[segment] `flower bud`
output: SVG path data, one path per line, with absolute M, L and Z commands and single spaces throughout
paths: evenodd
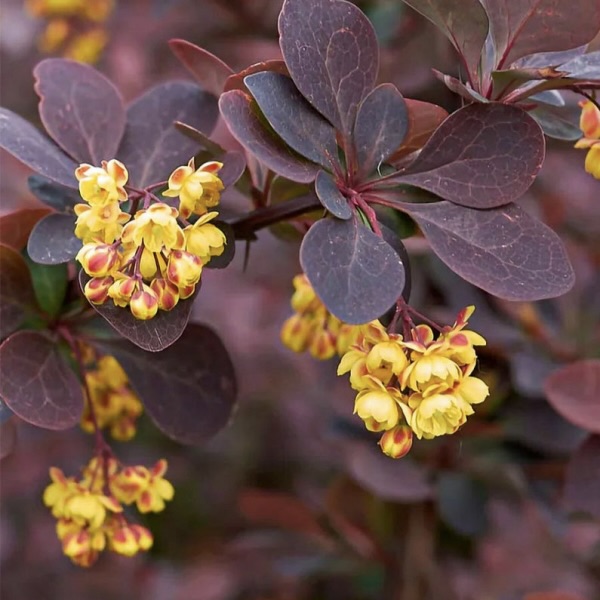
M 202 262 L 199 257 L 185 251 L 179 250 L 173 250 L 170 254 L 167 269 L 167 279 L 179 287 L 185 287 L 197 283 L 200 278 L 202 270 Z
M 309 345 L 309 353 L 315 358 L 321 360 L 326 360 L 332 358 L 336 353 L 336 342 L 335 338 L 330 331 L 317 327 L 315 330 Z
M 130 302 L 130 310 L 134 317 L 140 320 L 147 320 L 153 318 L 157 313 L 159 305 L 157 295 L 150 287 L 145 284 L 144 283 L 142 289 L 134 292 L 131 297 Z
M 590 147 L 586 156 L 585 163 L 585 168 L 586 172 L 590 174 L 597 179 L 600 179 L 600 141 Z
M 152 536 L 147 528 L 137 525 L 126 524 L 115 529 L 110 538 L 110 548 L 117 553 L 127 556 L 132 556 L 141 550 L 146 550 L 150 548 L 153 542 Z
M 76 256 L 76 260 L 80 263 L 87 274 L 93 277 L 106 277 L 119 264 L 120 258 L 118 250 L 115 246 L 107 244 L 87 243 L 81 248 Z
M 163 278 L 154 278 L 151 283 L 150 286 L 157 296 L 159 309 L 167 311 L 172 310 L 177 304 L 179 300 L 180 294 L 178 287 L 169 281 Z
M 179 293 L 179 298 L 180 300 L 184 300 L 192 296 L 195 292 L 196 288 L 196 284 L 192 284 L 187 286 L 182 287 L 178 287 Z
M 125 276 L 122 278 L 118 279 L 112 284 L 108 290 L 108 294 L 114 301 L 115 305 L 123 307 L 128 305 L 132 296 L 138 285 L 137 280 L 132 277 Z
M 410 427 L 406 425 L 399 425 L 385 432 L 380 439 L 379 444 L 383 453 L 393 458 L 402 458 L 409 452 L 412 446 L 413 437 L 413 433 Z
M 585 138 L 592 139 L 600 139 L 600 109 L 591 101 L 587 100 L 580 103 L 582 110 L 580 118 L 580 128 L 583 133 Z
M 107 300 L 109 289 L 113 284 L 115 280 L 109 276 L 108 277 L 98 278 L 93 278 L 87 282 L 84 288 L 84 293 L 87 299 L 93 304 L 102 304 Z
M 311 337 L 313 327 L 310 319 L 302 315 L 294 314 L 285 321 L 282 327 L 280 336 L 283 344 L 288 348 L 295 352 L 302 352 L 306 350 Z

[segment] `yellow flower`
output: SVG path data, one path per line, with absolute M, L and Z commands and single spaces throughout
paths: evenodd
M 170 254 L 166 273 L 167 279 L 179 288 L 184 288 L 187 286 L 194 285 L 199 281 L 202 272 L 203 264 L 198 256 L 182 250 L 173 250 Z
M 70 497 L 79 491 L 79 487 L 73 478 L 67 478 L 61 470 L 55 467 L 51 467 L 49 472 L 52 483 L 45 488 L 43 495 L 43 501 L 45 505 L 51 509 L 53 516 L 60 518 L 65 515 L 65 504 Z
M 213 256 L 219 256 L 223 253 L 225 245 L 227 242 L 225 234 L 217 227 L 208 222 L 218 216 L 218 212 L 209 212 L 201 217 L 192 225 L 188 226 L 184 229 L 184 233 L 186 240 L 185 250 L 199 257 L 203 264 L 208 263 Z
M 402 388 L 407 386 L 416 391 L 423 392 L 428 388 L 442 384 L 451 387 L 461 377 L 462 373 L 458 365 L 450 359 L 440 354 L 431 353 L 413 357 L 412 363 L 408 365 L 402 374 L 400 382 Z
M 111 273 L 120 263 L 120 257 L 118 249 L 113 245 L 93 243 L 86 243 L 80 250 L 76 256 L 76 260 L 81 264 L 85 272 L 92 277 L 101 278 L 105 277 Z
M 147 284 L 142 284 L 140 289 L 139 289 L 132 294 L 129 304 L 132 315 L 139 320 L 145 320 L 152 319 L 157 314 L 158 308 L 158 298 L 155 292 Z
M 412 446 L 413 438 L 413 432 L 408 425 L 399 425 L 386 431 L 382 436 L 379 442 L 380 447 L 383 453 L 393 458 L 401 458 L 409 452 Z
M 76 221 L 75 236 L 83 240 L 84 244 L 92 242 L 110 244 L 120 237 L 123 230 L 123 224 L 130 220 L 130 215 L 121 211 L 118 202 L 114 202 L 101 206 L 90 206 L 86 204 L 77 204 L 74 208 L 75 213 L 78 217 Z
M 594 103 L 589 100 L 579 102 L 579 106 L 583 109 L 580 116 L 580 128 L 585 138 L 599 140 L 600 138 L 600 110 Z
M 217 206 L 220 199 L 220 193 L 224 187 L 222 182 L 216 174 L 223 167 L 222 163 L 214 161 L 205 163 L 196 170 L 193 157 L 187 165 L 179 167 L 173 171 L 168 180 L 168 189 L 162 193 L 167 197 L 179 197 L 180 202 L 179 209 L 181 216 L 186 219 L 193 213 L 201 215 L 207 212 L 208 208 Z
M 426 396 L 416 393 L 411 394 L 408 401 L 409 405 L 413 410 L 409 423 L 412 429 L 419 439 L 424 438 L 429 439 L 439 436 L 453 433 L 466 421 L 467 415 L 473 414 L 473 410 L 468 402 L 450 392 L 444 393 L 437 393 Z
M 115 280 L 113 284 L 108 288 L 108 296 L 112 298 L 115 305 L 123 307 L 128 305 L 133 294 L 138 289 L 138 283 L 135 278 L 124 275 L 120 273 L 116 273 L 114 278 Z
M 86 525 L 91 529 L 97 529 L 102 526 L 106 518 L 106 511 L 121 512 L 122 508 L 115 498 L 99 493 L 94 493 L 88 490 L 81 489 L 66 500 L 64 508 L 64 516 L 82 525 Z
M 336 341 L 334 335 L 328 330 L 321 327 L 316 327 L 309 344 L 308 349 L 311 356 L 320 360 L 327 360 L 333 357 L 336 353 Z
M 86 163 L 80 165 L 75 171 L 75 175 L 79 183 L 79 191 L 82 198 L 91 205 L 97 207 L 105 206 L 118 201 L 124 201 L 128 198 L 124 186 L 128 179 L 128 173 L 126 168 L 120 161 L 113 159 L 107 162 L 102 160 L 102 167 L 95 167 Z
M 406 405 L 400 392 L 395 388 L 385 387 L 380 383 L 376 389 L 370 389 L 359 392 L 355 399 L 354 414 L 357 414 L 365 422 L 365 426 L 371 431 L 387 430 L 396 426 L 400 420 L 401 414 L 410 417 L 410 410 Z
M 399 376 L 409 364 L 405 352 L 398 339 L 390 339 L 390 341 L 377 343 L 368 353 L 365 360 L 365 364 L 369 374 L 378 379 L 386 386 L 394 376 Z
M 109 542 L 109 548 L 116 553 L 126 556 L 133 556 L 139 552 L 148 550 L 153 545 L 153 539 L 152 535 L 148 529 L 139 525 L 132 524 L 126 523 L 117 525 L 110 529 L 108 534 Z
M 96 63 L 99 59 L 109 39 L 108 33 L 100 26 L 82 33 L 74 36 L 65 49 L 63 55 L 67 58 L 81 62 L 92 64 Z
M 293 283 L 295 290 L 290 301 L 292 309 L 296 312 L 300 313 L 315 312 L 323 306 L 320 300 L 316 295 L 307 277 L 303 274 L 294 276 Z
M 588 173 L 597 179 L 600 179 L 600 142 L 591 146 L 586 156 L 585 163 L 585 169 L 587 173 Z
M 163 203 L 155 203 L 148 208 L 137 212 L 133 220 L 125 226 L 122 236 L 123 244 L 132 244 L 137 248 L 143 244 L 148 251 L 157 253 L 165 249 L 182 249 L 185 244 L 185 237 L 183 231 L 177 222 L 178 210 Z
M 55 53 L 66 40 L 70 30 L 69 24 L 67 20 L 62 18 L 51 19 L 37 41 L 39 51 L 43 53 Z
M 280 332 L 281 341 L 286 347 L 295 352 L 302 352 L 306 350 L 312 337 L 313 327 L 313 323 L 311 319 L 299 314 L 294 314 L 285 321 Z

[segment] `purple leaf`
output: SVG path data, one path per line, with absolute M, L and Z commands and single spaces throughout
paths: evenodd
M 441 72 L 435 69 L 431 69 L 436 78 L 443 82 L 450 90 L 465 99 L 470 103 L 474 101 L 477 102 L 487 103 L 489 100 L 473 89 L 469 82 L 465 83 L 456 78 Z
M 245 171 L 247 163 L 244 155 L 242 152 L 234 151 L 229 151 L 219 158 L 224 165 L 218 174 L 225 188 L 232 186 L 238 181 Z
M 347 138 L 351 134 L 358 106 L 373 87 L 378 73 L 378 47 L 375 31 L 367 18 L 356 6 L 343 0 L 285 0 L 279 18 L 280 48 L 293 79 L 301 93 Z
M 64 212 L 67 207 L 72 210 L 75 204 L 83 202 L 78 190 L 63 186 L 39 175 L 31 175 L 28 179 L 28 186 L 31 192 L 42 202 L 60 212 Z
M 353 212 L 346 198 L 339 189 L 332 176 L 328 173 L 324 171 L 319 171 L 315 180 L 315 192 L 321 203 L 330 213 L 339 218 L 345 220 L 352 218 Z
M 378 447 L 355 443 L 348 450 L 345 455 L 348 470 L 351 476 L 362 486 L 378 497 L 384 500 L 403 503 L 420 502 L 434 498 L 434 491 L 429 482 L 429 474 L 426 469 L 406 457 L 400 460 L 392 460 L 381 452 Z
M 501 2 L 494 0 L 482 0 L 490 21 L 490 29 L 496 52 L 496 68 L 499 69 L 526 55 L 548 51 L 556 52 L 571 49 L 588 43 L 594 38 L 600 29 L 600 3 L 588 0 L 575 0 L 568 2 L 561 0 L 505 0 Z
M 513 63 L 513 67 L 518 69 L 523 68 L 536 68 L 555 67 L 580 56 L 586 52 L 587 44 L 575 48 L 564 51 L 552 52 L 542 52 L 529 55 L 517 60 Z
M 319 168 L 316 164 L 309 162 L 295 153 L 272 133 L 266 129 L 253 109 L 251 98 L 240 90 L 233 90 L 223 94 L 219 101 L 219 107 L 222 115 L 231 133 L 245 149 L 255 156 L 269 168 L 275 172 L 294 181 L 305 183 L 313 181 Z
M 530 216 L 516 205 L 509 205 L 486 211 L 464 208 L 449 202 L 438 202 L 427 204 L 402 204 L 397 206 L 408 213 L 418 223 L 434 251 L 450 268 L 464 279 L 484 290 L 503 299 L 529 301 L 559 296 L 567 292 L 574 284 L 574 274 L 560 238 L 547 226 Z
M 7 151 L 20 161 L 38 173 L 54 181 L 71 188 L 77 188 L 78 184 L 74 174 L 77 164 L 48 139 L 44 136 L 30 123 L 16 114 L 4 108 L 0 108 L 0 147 Z
M 394 152 L 404 141 L 408 128 L 408 114 L 406 105 L 400 92 L 391 84 L 381 84 L 368 94 L 360 105 L 357 114 L 354 130 L 354 140 L 360 172 L 364 175 L 368 175 Z
M 332 218 L 320 220 L 310 228 L 301 245 L 300 256 L 301 265 L 317 294 L 329 310 L 342 321 L 352 324 L 362 324 L 378 318 L 390 308 L 402 294 L 405 281 L 404 266 L 399 256 L 390 245 L 354 218 L 346 221 Z
M 227 78 L 235 72 L 220 59 L 208 51 L 182 39 L 173 39 L 168 42 L 171 50 L 193 76 L 203 89 L 218 97 L 223 91 Z
M 74 233 L 76 219 L 74 215 L 59 213 L 51 213 L 40 220 L 33 229 L 28 240 L 27 251 L 31 259 L 36 262 L 47 265 L 54 265 L 64 263 L 74 259 L 77 253 L 82 248 L 82 242 Z
M 31 231 L 37 222 L 52 211 L 48 209 L 42 208 L 24 208 L 0 216 L 0 237 L 1 243 L 19 251 L 25 248 Z
M 78 162 L 100 166 L 100 161 L 114 158 L 124 132 L 125 124 L 125 113 L 121 96 L 112 83 L 94 68 L 74 61 L 57 58 L 50 58 L 42 61 L 35 68 L 33 73 L 36 80 L 35 89 L 40 97 L 39 111 L 42 122 L 48 133 L 61 148 Z
M 211 94 L 201 91 L 195 84 L 177 81 L 158 84 L 133 102 L 127 109 L 127 123 L 124 136 L 117 156 L 126 166 L 129 172 L 129 182 L 136 187 L 142 187 L 168 178 L 171 172 L 180 165 L 186 164 L 198 149 L 198 144 L 184 136 L 174 127 L 174 121 L 182 121 L 207 134 L 211 132 L 216 122 L 218 114 L 216 98 Z
M 570 107 L 561 107 L 561 108 L 543 104 L 539 104 L 537 108 L 529 111 L 530 116 L 535 119 L 542 129 L 545 135 L 557 139 L 572 141 L 578 140 L 582 135 L 579 125 L 579 115 L 580 111 L 576 106 Z
M 404 2 L 423 15 L 438 27 L 450 41 L 461 57 L 468 71 L 470 79 L 473 83 L 478 80 L 478 68 L 483 47 L 488 33 L 489 25 L 488 17 L 479 0 L 404 0 Z
M 92 305 L 99 314 L 120 334 L 142 349 L 152 352 L 159 352 L 170 346 L 182 335 L 188 322 L 195 295 L 188 299 L 179 301 L 175 308 L 170 311 L 159 311 L 154 318 L 144 321 L 135 318 L 131 313 L 128 307 L 118 307 L 110 300 L 100 305 Z M 82 290 L 90 277 L 80 270 L 79 279 Z
M 23 257 L 15 250 L 3 244 L 0 244 L 0 339 L 4 339 L 19 328 L 28 315 L 37 312 L 37 303 L 28 267 Z
M 572 457 L 567 467 L 565 475 L 565 483 L 563 493 L 563 499 L 566 509 L 571 512 L 583 512 L 588 513 L 600 520 L 600 436 L 594 435 L 587 438 Z
M 488 524 L 486 509 L 488 496 L 485 488 L 481 482 L 464 473 L 458 472 L 444 471 L 439 474 L 437 490 L 438 494 L 438 509 L 440 518 L 453 530 L 466 537 L 473 537 L 483 534 Z
M 15 447 L 17 440 L 17 430 L 14 418 L 9 420 L 2 420 L 0 423 L 0 460 L 2 460 L 11 454 Z M 7 412 L 12 414 L 7 408 Z
M 133 387 L 140 396 L 149 415 L 159 429 L 174 440 L 187 444 L 199 444 L 205 442 L 225 427 L 230 419 L 235 402 L 236 388 L 234 369 L 228 354 L 220 339 L 213 331 L 203 325 L 191 324 L 179 340 L 168 348 L 157 354 L 146 352 L 125 341 L 101 344 L 110 354 L 114 354 L 125 369 Z
M 600 50 L 582 55 L 572 59 L 560 65 L 557 70 L 566 72 L 570 79 L 576 78 L 582 80 L 596 80 L 600 79 Z
M 546 380 L 544 386 L 546 397 L 555 410 L 572 423 L 590 432 L 600 434 L 600 359 L 587 359 L 566 365 L 552 373 Z
M 248 94 L 249 91 L 244 81 L 247 76 L 262 72 L 271 72 L 280 74 L 289 77 L 290 75 L 287 67 L 284 61 L 280 59 L 273 59 L 253 64 L 239 72 L 232 75 L 227 79 L 223 91 L 240 90 Z
M 330 170 L 338 163 L 338 154 L 334 128 L 305 100 L 289 77 L 274 72 L 261 72 L 246 77 L 244 81 L 260 109 L 276 133 L 294 150 L 306 158 Z
M 56 344 L 42 333 L 31 331 L 20 331 L 8 338 L 0 347 L 0 395 L 13 412 L 22 419 L 34 425 L 48 429 L 58 430 L 70 428 L 78 423 L 83 411 L 84 401 L 81 384 L 69 365 L 60 353 Z
M 486 104 L 472 104 L 454 113 L 443 122 L 408 169 L 400 174 L 395 181 L 411 184 L 434 193 L 443 198 L 464 206 L 483 209 L 497 207 L 517 199 L 529 188 L 542 165 L 545 151 L 544 137 L 539 125 L 520 108 L 498 103 Z

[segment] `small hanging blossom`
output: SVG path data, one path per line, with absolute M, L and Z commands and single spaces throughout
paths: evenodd
M 597 179 L 600 179 L 600 110 L 596 104 L 589 100 L 578 103 L 582 109 L 580 120 L 580 128 L 583 133 L 583 137 L 575 143 L 575 148 L 588 149 L 585 161 L 585 171 Z
M 80 193 L 87 204 L 76 204 L 75 211 L 78 216 L 74 233 L 85 243 L 76 258 L 91 278 L 84 287 L 84 293 L 90 302 L 99 306 L 110 300 L 119 307 L 128 307 L 135 319 L 146 320 L 154 318 L 159 310 L 168 311 L 173 309 L 179 302 L 192 296 L 201 277 L 203 267 L 215 256 L 221 255 L 227 242 L 225 234 L 211 222 L 219 215 L 215 211 L 207 213 L 201 206 L 214 206 L 224 185 L 215 173 L 222 167 L 221 163 L 207 163 L 195 171 L 188 173 L 189 166 L 176 169 L 170 179 L 183 197 L 182 204 L 188 202 L 193 191 L 196 195 L 195 208 L 187 215 L 205 213 L 192 224 L 180 223 L 185 217 L 175 208 L 159 200 L 149 192 L 135 192 L 138 200 L 144 194 L 144 207 L 132 215 L 122 212 L 119 204 L 128 197 L 125 188 L 128 177 L 126 167 L 118 161 L 110 160 L 99 167 L 83 164 L 75 172 L 80 184 Z
M 164 197 L 179 197 L 179 211 L 182 217 L 188 219 L 192 214 L 203 215 L 211 208 L 215 207 L 219 204 L 220 194 L 225 187 L 217 175 L 223 164 L 215 161 L 204 163 L 196 170 L 193 157 L 186 166 L 178 167 L 170 176 L 168 182 L 168 189 L 163 192 Z
M 51 482 L 44 491 L 43 501 L 57 520 L 56 532 L 64 553 L 76 564 L 86 567 L 91 566 L 98 558 L 101 551 L 107 550 L 126 556 L 132 556 L 141 551 L 146 551 L 153 545 L 152 533 L 146 528 L 128 521 L 123 514 L 123 505 L 136 503 L 140 512 L 161 512 L 174 495 L 173 486 L 163 477 L 167 468 L 166 460 L 159 460 L 151 470 L 140 465 L 120 467 L 115 459 L 94 457 L 85 468 L 81 478 L 67 477 L 56 466 L 50 469 Z

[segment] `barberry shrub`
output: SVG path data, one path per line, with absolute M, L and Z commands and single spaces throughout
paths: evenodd
M 477 374 L 477 348 L 485 346 L 485 333 L 467 329 L 473 305 L 459 311 L 453 324 L 439 324 L 411 305 L 411 263 L 403 239 L 422 236 L 449 270 L 479 289 L 503 300 L 533 301 L 559 297 L 574 286 L 574 273 L 560 237 L 517 204 L 543 166 L 546 136 L 571 141 L 588 150 L 585 171 L 600 179 L 600 110 L 594 94 L 600 86 L 600 53 L 586 46 L 600 31 L 600 5 L 585 0 L 569 3 L 485 0 L 437 1 L 405 0 L 449 37 L 460 65 L 457 76 L 435 74 L 464 104 L 451 115 L 437 105 L 404 97 L 392 83 L 378 83 L 378 40 L 369 19 L 346 0 L 285 0 L 278 21 L 282 60 L 266 60 L 237 73 L 214 55 L 184 40 L 171 40 L 171 48 L 196 81 L 160 83 L 125 107 L 116 86 L 93 68 L 67 59 L 44 59 L 34 70 L 40 117 L 48 136 L 8 109 L 0 112 L 1 146 L 33 170 L 28 187 L 50 210 L 25 210 L 6 217 L 22 232 L 0 247 L 1 289 L 0 393 L 3 419 L 13 414 L 39 427 L 62 430 L 79 424 L 95 436 L 94 454 L 79 478 L 54 470 L 43 500 L 58 520 L 57 533 L 67 557 L 88 567 L 105 548 L 128 556 L 152 546 L 152 533 L 123 516 L 123 505 L 135 505 L 140 512 L 161 511 L 174 494 L 162 459 L 152 467 L 122 465 L 104 436 L 127 441 L 135 435 L 136 420 L 144 410 L 166 435 L 182 443 L 202 444 L 229 423 L 237 396 L 233 364 L 221 340 L 209 326 L 187 322 L 205 269 L 228 267 L 239 244 L 249 249 L 261 229 L 284 227 L 302 238 L 299 257 L 303 272 L 294 278 L 293 315 L 281 326 L 284 345 L 323 360 L 338 356 L 338 374 L 347 377 L 356 396 L 353 410 L 387 456 L 398 459 L 408 454 L 415 438 L 426 440 L 457 433 L 489 394 L 488 386 Z M 600 364 L 591 358 L 563 367 L 548 379 L 548 398 L 568 420 L 599 434 L 598 411 L 587 400 L 598 386 Z M 248 199 L 248 211 L 235 214 L 221 203 L 221 194 L 233 186 Z M 565 118 L 563 91 L 581 95 L 581 123 Z M 221 118 L 239 145 L 224 149 L 210 137 Z M 574 409 L 569 403 L 568 382 L 583 382 L 583 398 Z

